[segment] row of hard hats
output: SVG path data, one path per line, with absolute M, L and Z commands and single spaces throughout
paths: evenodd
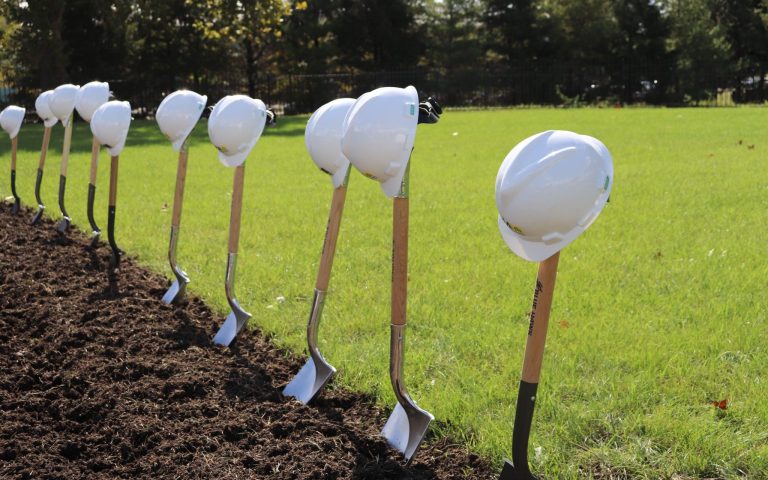
M 60 120 L 66 127 L 75 109 L 85 121 L 90 123 L 92 131 L 98 140 L 109 149 L 111 155 L 118 155 L 124 148 L 131 119 L 131 111 L 129 102 L 109 101 L 110 93 L 108 84 L 104 82 L 90 82 L 82 87 L 66 84 L 40 94 L 35 101 L 36 112 L 47 128 L 51 128 Z M 209 136 L 219 152 L 219 157 L 224 165 L 235 166 L 242 164 L 260 136 L 269 117 L 273 115 L 260 100 L 241 95 L 232 95 L 224 98 L 214 107 L 209 120 Z M 165 98 L 158 109 L 156 117 L 161 130 L 171 141 L 176 151 L 180 149 L 202 114 L 207 102 L 207 97 L 188 90 L 181 90 L 173 93 Z M 25 108 L 10 105 L 0 113 L 0 125 L 12 138 L 17 136 L 25 115 Z
M 528 138 L 514 147 L 503 161 L 496 180 L 496 202 L 499 213 L 499 227 L 506 243 L 517 254 L 531 261 L 543 260 L 566 246 L 591 225 L 606 203 L 612 186 L 613 168 L 610 154 L 605 146 L 596 138 L 563 131 L 549 131 Z M 404 88 L 385 87 L 366 93 L 356 100 L 349 98 L 337 99 L 322 106 L 311 116 L 306 128 L 305 140 L 308 151 L 319 168 L 330 175 L 334 186 L 342 185 L 350 162 L 364 175 L 380 182 L 384 192 L 390 197 L 397 194 L 408 164 L 420 115 L 418 95 L 414 87 Z M 82 87 L 63 85 L 39 95 L 35 109 L 48 128 L 59 120 L 66 125 L 75 109 L 90 124 L 94 134 L 116 156 L 124 146 L 130 120 L 130 105 L 126 102 L 108 101 L 109 89 L 106 83 L 92 82 Z M 223 164 L 234 167 L 242 164 L 260 137 L 270 113 L 263 102 L 243 95 L 231 95 L 218 102 L 211 113 L 208 124 L 208 132 Z M 161 130 L 171 141 L 176 150 L 180 149 L 202 114 L 208 97 L 183 89 L 167 96 L 158 108 L 157 120 Z M 0 114 L 0 125 L 12 138 L 17 134 L 24 116 L 24 109 L 10 106 Z
M 274 115 L 261 100 L 242 95 L 231 95 L 223 98 L 214 106 L 208 121 L 208 131 L 210 139 L 217 149 L 220 161 L 226 166 L 235 167 L 242 164 L 260 137 L 266 125 L 274 120 Z M 202 114 L 207 101 L 207 97 L 188 90 L 179 90 L 165 97 L 158 108 L 156 118 L 161 131 L 172 143 L 175 150 L 180 150 Z
M 95 81 L 82 86 L 66 84 L 40 94 L 35 101 L 35 110 L 46 128 L 51 128 L 60 121 L 65 127 L 71 121 L 74 110 L 86 121 L 90 123 L 92 132 L 101 143 L 109 149 L 111 155 L 118 155 L 124 147 L 131 119 L 131 111 L 129 102 L 109 101 L 110 94 L 108 83 Z M 26 111 L 23 107 L 9 106 L 0 113 L 0 126 L 13 138 L 19 133 Z
M 610 153 L 600 141 L 592 137 L 564 131 L 548 131 L 528 138 L 513 148 L 502 163 L 496 182 L 496 201 L 499 212 L 499 228 L 510 249 L 522 257 L 532 261 L 543 260 L 566 246 L 590 226 L 607 202 L 612 184 L 613 168 Z M 399 191 L 414 144 L 417 124 L 425 121 L 416 89 L 411 86 L 405 88 L 384 87 L 366 93 L 357 99 L 345 98 L 334 100 L 317 109 L 308 121 L 305 133 L 306 147 L 316 165 L 330 176 L 334 187 L 342 186 L 351 162 L 362 174 L 380 182 L 383 191 L 392 198 Z M 219 151 L 219 158 L 226 166 L 241 165 L 263 132 L 268 112 L 263 102 L 241 95 L 224 97 L 215 107 L 208 122 L 209 137 Z M 157 122 L 178 151 L 200 117 L 207 98 L 190 91 L 179 91 L 166 97 L 157 112 Z
M 592 137 L 564 131 L 547 131 L 524 140 L 512 149 L 502 163 L 496 181 L 496 202 L 499 213 L 499 227 L 505 241 L 513 252 L 531 261 L 543 260 L 566 246 L 591 225 L 606 203 L 612 186 L 613 170 L 611 155 L 600 141 Z M 350 162 L 366 176 L 378 180 L 387 196 L 394 196 L 399 189 L 414 142 L 418 115 L 419 100 L 415 88 L 381 88 L 365 94 L 356 101 L 350 98 L 337 99 L 322 106 L 310 117 L 305 134 L 306 147 L 317 166 L 330 175 L 335 188 L 343 183 Z

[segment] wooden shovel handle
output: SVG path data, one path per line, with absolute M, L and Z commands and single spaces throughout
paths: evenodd
M 52 127 L 46 127 L 44 130 L 44 134 L 39 163 L 39 170 L 43 171 L 44 167 L 50 140 Z
M 16 170 L 17 153 L 18 139 L 18 135 L 11 140 L 11 170 L 12 172 Z
M 331 274 L 332 267 L 343 210 L 344 209 L 347 186 L 343 185 L 336 188 L 333 194 L 325 236 L 316 285 L 316 289 L 320 291 L 327 291 Z
M 73 124 L 74 123 L 71 117 L 65 129 L 63 144 L 61 166 L 61 170 L 60 172 L 62 176 L 66 177 L 67 173 L 69 156 L 70 155 L 72 134 Z
M 522 374 L 522 381 L 530 383 L 538 383 L 539 381 L 543 358 L 549 319 L 555 285 L 559 256 L 559 252 L 540 262 L 530 317 L 528 336 L 525 350 Z
M 109 195 L 109 206 L 112 207 L 116 206 L 117 186 L 118 170 L 118 166 L 119 156 L 112 156 L 111 159 L 110 180 Z
M 172 226 L 179 227 L 181 218 L 187 166 L 188 152 L 186 148 L 182 148 L 179 154 L 174 199 L 172 217 Z
M 90 171 L 90 175 L 89 179 L 91 185 L 96 185 L 98 166 L 100 149 L 101 145 L 95 136 L 93 136 L 92 143 L 91 158 Z
M 408 262 L 408 234 L 409 212 L 409 202 L 408 198 L 395 197 L 393 203 L 393 236 L 392 259 L 392 283 L 391 306 L 391 325 L 406 325 L 407 291 L 408 274 L 407 270 Z
M 236 167 L 234 178 L 234 182 L 232 198 L 229 239 L 229 253 L 234 254 L 238 252 L 240 224 L 242 207 L 242 201 L 244 181 L 245 164 Z

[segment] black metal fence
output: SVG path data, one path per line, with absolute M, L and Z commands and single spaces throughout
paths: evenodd
M 306 75 L 287 74 L 261 76 L 250 93 L 245 79 L 237 76 L 221 76 L 203 79 L 123 80 L 112 80 L 109 85 L 117 98 L 130 100 L 136 116 L 152 116 L 163 97 L 177 88 L 190 88 L 207 95 L 211 104 L 226 95 L 236 93 L 248 94 L 260 98 L 282 114 L 308 113 L 330 100 L 342 97 L 356 97 L 379 86 L 416 86 L 422 95 L 433 95 L 448 107 L 487 107 L 529 105 L 554 105 L 575 106 L 601 104 L 643 104 L 673 106 L 695 105 L 702 106 L 730 106 L 740 103 L 768 101 L 768 88 L 764 74 L 756 73 L 736 75 L 712 70 L 689 68 L 682 70 L 674 65 L 647 65 L 625 64 L 595 66 L 560 62 L 532 63 L 516 68 L 433 70 L 422 69 L 390 72 L 358 72 Z M 39 88 L 8 85 L 0 87 L 0 104 L 16 102 L 33 110 L 34 99 L 40 92 Z

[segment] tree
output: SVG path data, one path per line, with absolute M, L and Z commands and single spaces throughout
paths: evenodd
M 234 62 L 238 62 L 244 71 L 249 95 L 256 96 L 256 89 L 261 72 L 270 71 L 269 58 L 270 49 L 282 35 L 281 24 L 291 12 L 291 6 L 282 0 L 186 0 L 194 19 L 193 26 L 203 39 L 216 41 L 223 40 L 229 41 L 233 48 L 231 58 Z
M 711 0 L 712 17 L 723 30 L 735 59 L 736 87 L 736 98 L 741 100 L 745 95 L 745 86 L 756 83 L 761 94 L 764 87 L 766 74 L 768 70 L 768 26 L 765 19 L 768 14 L 768 3 L 764 0 Z
M 673 90 L 679 101 L 698 100 L 706 98 L 710 94 L 713 87 L 712 80 L 729 76 L 729 72 L 732 68 L 732 51 L 723 28 L 712 18 L 708 0 L 667 0 L 662 5 L 669 18 L 671 31 L 667 49 L 675 60 L 675 85 Z
M 654 0 L 614 0 L 613 11 L 617 24 L 617 34 L 613 48 L 615 59 L 613 69 L 617 83 L 623 86 L 621 97 L 626 102 L 632 102 L 636 93 L 642 95 L 641 100 L 659 101 L 669 77 L 670 58 L 666 49 L 669 32 L 667 20 L 663 17 L 658 5 Z
M 427 34 L 425 39 L 428 46 L 425 50 L 429 53 L 423 61 L 426 66 L 443 68 L 449 71 L 462 67 L 476 66 L 483 61 L 483 47 L 480 35 L 483 17 L 481 12 L 483 6 L 480 0 L 444 0 L 439 2 L 431 0 L 425 6 L 425 13 L 423 21 Z
M 339 68 L 338 61 L 340 50 L 333 28 L 333 22 L 337 18 L 340 6 L 338 0 L 318 0 L 310 2 L 302 1 L 294 1 L 292 14 L 286 19 L 282 27 L 282 34 L 280 45 L 281 70 L 284 72 L 314 74 L 333 72 Z
M 333 27 L 338 43 L 341 48 L 340 63 L 365 71 L 385 70 L 410 68 L 416 65 L 423 51 L 423 33 L 415 22 L 413 10 L 405 0 L 339 0 L 339 16 L 335 19 Z
M 552 16 L 546 3 L 533 0 L 486 0 L 484 23 L 486 28 L 487 42 L 487 47 L 491 55 L 501 57 L 508 63 L 512 64 L 523 61 L 534 61 L 552 58 L 556 56 L 561 47 L 560 37 L 556 31 Z
M 8 22 L 15 25 L 7 44 L 13 55 L 21 63 L 16 67 L 17 83 L 37 85 L 43 89 L 55 87 L 67 79 L 66 68 L 68 60 L 65 54 L 64 42 L 62 37 L 65 7 L 65 0 L 38 0 L 31 2 L 2 2 L 3 13 Z

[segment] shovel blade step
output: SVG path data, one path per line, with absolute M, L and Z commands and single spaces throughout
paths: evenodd
M 511 461 L 505 458 L 505 462 L 502 471 L 500 475 L 499 480 L 537 480 L 537 477 L 533 476 L 527 468 L 523 469 L 515 469 Z
M 226 346 L 228 347 L 234 339 L 237 334 L 237 321 L 234 312 L 230 312 L 224 323 L 214 337 L 213 342 L 218 345 Z
M 316 364 L 312 358 L 309 359 L 289 384 L 283 389 L 283 395 L 289 397 L 294 397 L 302 403 L 307 404 L 317 397 L 322 390 L 335 373 L 336 369 L 329 364 Z
M 428 429 L 429 425 L 434 418 L 431 414 L 420 409 L 409 409 L 410 413 L 398 402 L 385 425 L 381 433 L 391 446 L 401 452 L 405 457 L 407 464 L 411 460 L 424 438 Z
M 44 207 L 38 209 L 31 222 L 32 225 L 37 225 L 41 219 L 43 215 L 44 209 Z
M 63 235 L 66 233 L 70 226 L 70 219 L 67 217 L 63 217 L 57 224 L 56 229 L 59 233 Z
M 167 304 L 173 304 L 178 302 L 182 300 L 185 295 L 185 291 L 186 283 L 181 283 L 176 279 L 169 288 L 162 298 L 162 301 Z

